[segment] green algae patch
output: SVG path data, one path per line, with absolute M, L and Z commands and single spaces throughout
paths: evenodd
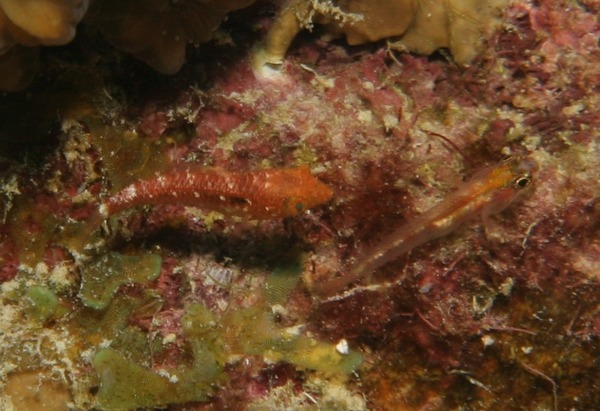
M 152 351 L 160 350 L 160 344 L 149 350 L 147 335 L 127 326 L 130 316 L 140 305 L 144 306 L 153 301 L 151 294 L 142 299 L 132 299 L 119 294 L 113 300 L 97 324 L 104 338 L 112 339 L 111 348 L 100 349 L 93 358 L 92 364 L 100 379 L 100 384 L 96 399 L 95 409 L 104 410 L 123 410 L 160 407 L 166 405 L 208 400 L 212 392 L 212 387 L 223 375 L 223 369 L 217 362 L 214 354 L 215 346 L 199 338 L 188 340 L 193 358 L 192 364 L 180 365 L 158 372 L 146 367 Z M 205 324 L 210 330 L 211 324 L 209 311 L 199 310 L 189 319 L 182 321 L 202 322 L 198 325 Z M 206 331 L 199 328 L 199 335 L 204 335 Z M 101 312 L 93 310 L 96 314 Z
M 144 339 L 125 333 L 107 333 L 115 336 L 110 348 L 99 349 L 92 362 L 99 378 L 99 386 L 95 406 L 98 410 L 116 410 L 160 407 L 175 404 L 208 400 L 213 392 L 212 387 L 225 377 L 224 369 L 231 360 L 236 361 L 241 356 L 262 356 L 268 360 L 276 362 L 288 362 L 301 369 L 310 369 L 332 374 L 348 374 L 360 366 L 363 357 L 357 352 L 340 352 L 335 345 L 284 328 L 277 324 L 271 306 L 277 304 L 284 304 L 292 291 L 297 285 L 302 268 L 302 258 L 293 258 L 278 266 L 267 279 L 262 298 L 254 306 L 214 313 L 205 305 L 198 303 L 188 303 L 180 322 L 185 336 L 187 353 L 193 357 L 193 361 L 160 371 L 151 369 L 143 356 L 138 355 L 137 351 L 145 351 Z M 123 310 L 112 307 L 125 296 L 118 294 L 110 304 L 109 310 L 119 312 Z M 122 259 L 124 255 L 112 258 Z M 91 312 L 101 312 L 87 308 Z
M 96 345 L 106 340 L 113 341 L 111 346 L 114 346 L 115 342 L 131 329 L 129 325 L 132 317 L 136 311 L 148 304 L 150 304 L 157 299 L 147 291 L 143 296 L 129 296 L 121 293 L 116 295 L 110 302 L 105 310 L 99 310 L 85 307 L 78 312 L 71 319 L 70 326 L 74 328 L 89 344 Z
M 328 343 L 303 335 L 290 332 L 277 326 L 273 314 L 258 307 L 250 307 L 238 311 L 224 318 L 225 332 L 227 336 L 226 340 L 233 346 L 233 341 L 237 342 L 243 354 L 250 355 L 261 355 L 271 362 L 277 362 L 281 361 L 290 363 L 302 369 L 309 369 L 324 372 L 345 374 L 354 371 L 362 362 L 362 356 L 356 352 L 340 353 L 333 344 Z
M 28 318 L 38 322 L 43 323 L 54 315 L 58 306 L 58 297 L 49 289 L 42 286 L 32 286 L 27 289 L 25 293 L 27 304 L 25 311 Z
M 223 368 L 227 361 L 229 352 L 226 348 L 226 342 L 223 334 L 218 325 L 216 316 L 207 308 L 201 304 L 194 303 L 189 306 L 182 318 L 182 325 L 187 341 L 192 349 L 195 365 L 213 369 L 216 376 Z
M 169 139 L 148 139 L 137 133 L 132 131 L 127 124 L 119 125 L 114 124 L 106 125 L 100 117 L 91 115 L 81 119 L 89 129 L 90 141 L 101 157 L 105 171 L 112 187 L 117 190 L 136 180 L 152 176 L 155 172 L 163 171 L 170 162 L 167 155 L 169 143 Z
M 357 369 L 362 362 L 362 356 L 357 352 L 340 353 L 335 345 L 302 335 L 291 334 L 277 325 L 272 314 L 263 307 L 250 307 L 232 311 L 219 318 L 205 307 L 200 304 L 192 304 L 187 309 L 182 321 L 183 327 L 189 343 L 193 346 L 196 357 L 204 356 L 206 362 L 215 360 L 223 366 L 229 358 L 235 358 L 240 355 L 260 355 L 273 362 L 288 362 L 300 368 L 332 373 L 347 374 Z
M 363 363 L 360 353 L 347 350 L 338 350 L 334 344 L 320 341 L 302 334 L 301 328 L 293 327 L 289 330 L 281 327 L 276 322 L 272 307 L 276 305 L 284 305 L 299 282 L 304 260 L 304 254 L 294 250 L 280 263 L 266 279 L 262 299 L 252 306 L 229 311 L 219 315 L 200 303 L 189 304 L 182 319 L 182 325 L 187 341 L 192 346 L 196 359 L 202 357 L 204 363 L 216 362 L 223 367 L 230 359 L 245 355 L 253 355 L 262 356 L 272 362 L 288 362 L 302 369 L 308 369 L 335 374 L 347 374 L 357 369 Z
M 129 361 L 116 350 L 110 348 L 106 348 L 97 352 L 92 362 L 101 379 L 100 387 L 96 397 L 96 408 L 103 410 L 112 410 L 133 409 L 197 401 L 207 401 L 211 392 L 210 381 L 214 376 L 198 367 L 181 372 L 171 372 L 160 375 L 144 367 Z
M 263 354 L 271 361 L 284 360 L 293 364 L 301 368 L 325 372 L 347 374 L 352 372 L 358 368 L 362 363 L 362 356 L 357 352 L 340 353 L 333 344 L 322 342 L 315 339 L 304 336 L 298 336 L 288 340 L 283 340 L 277 349 L 268 351 Z
M 14 201 L 13 207 L 8 214 L 6 221 L 6 228 L 10 238 L 14 241 L 15 247 L 18 253 L 20 263 L 34 268 L 38 262 L 43 261 L 45 251 L 47 247 L 54 240 L 59 224 L 54 212 L 49 204 L 32 197 L 26 196 L 19 196 Z
M 289 260 L 286 259 L 285 263 L 281 263 L 275 267 L 271 275 L 267 276 L 264 292 L 267 304 L 271 306 L 278 304 L 283 305 L 288 300 L 289 296 L 298 283 L 302 272 L 304 258 L 303 254 L 296 254 Z
M 115 252 L 109 252 L 94 262 L 82 268 L 82 282 L 80 294 L 81 300 L 85 306 L 97 309 L 103 309 L 107 307 L 118 288 L 123 284 L 138 283 L 144 283 L 156 279 L 160 272 L 161 264 L 162 260 L 160 256 L 154 254 L 136 255 L 133 256 L 125 255 Z

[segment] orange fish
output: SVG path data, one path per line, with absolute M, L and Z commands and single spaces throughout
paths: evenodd
M 235 215 L 257 219 L 274 219 L 294 216 L 306 210 L 326 202 L 332 197 L 332 190 L 313 176 L 307 166 L 287 169 L 266 169 L 250 172 L 230 172 L 215 168 L 202 168 L 188 166 L 133 183 L 107 199 L 99 208 L 99 213 L 104 219 L 123 210 L 140 205 L 177 204 L 218 211 L 230 215 Z

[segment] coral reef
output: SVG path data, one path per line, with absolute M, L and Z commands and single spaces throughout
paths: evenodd
M 24 2 L 5 0 L 0 5 L 0 75 L 0 89 L 7 91 L 22 90 L 31 82 L 38 66 L 38 46 L 65 45 L 74 39 L 77 26 L 82 20 L 93 30 L 99 30 L 111 44 L 141 60 L 162 74 L 176 74 L 185 62 L 188 45 L 197 46 L 212 39 L 216 30 L 229 13 L 251 6 L 256 0 L 207 1 L 191 0 L 178 1 L 166 0 L 141 1 L 137 0 L 116 1 L 108 0 L 92 2 L 85 0 L 40 0 Z M 281 4 L 272 2 L 279 14 L 262 46 L 255 47 L 254 66 L 258 73 L 272 65 L 281 65 L 287 51 L 298 32 L 305 28 L 312 29 L 314 22 L 323 25 L 331 36 L 344 35 L 351 46 L 391 38 L 399 38 L 389 44 L 391 48 L 429 54 L 441 48 L 448 48 L 458 63 L 464 65 L 472 61 L 483 49 L 483 37 L 497 29 L 499 11 L 506 7 L 508 0 L 490 0 L 482 4 L 476 1 L 455 0 L 441 3 L 424 0 L 382 0 L 368 2 L 363 0 L 296 0 Z
M 430 54 L 439 49 L 450 49 L 453 60 L 461 65 L 468 65 L 484 48 L 484 38 L 497 29 L 500 23 L 501 12 L 508 4 L 508 0 L 492 0 L 483 2 L 475 0 L 453 0 L 441 2 L 426 0 L 379 0 L 375 1 L 355 0 L 296 0 L 290 2 L 284 7 L 274 23 L 262 45 L 254 51 L 254 68 L 257 73 L 267 75 L 269 66 L 280 66 L 284 61 L 286 53 L 292 41 L 303 28 L 312 29 L 314 23 L 323 24 L 330 34 L 344 34 L 349 45 L 357 45 L 389 38 L 389 48 L 425 54 Z
M 34 46 L 52 46 L 68 44 L 75 36 L 77 26 L 85 16 L 87 24 L 100 30 L 115 47 L 132 54 L 161 73 L 172 74 L 178 72 L 185 60 L 186 48 L 189 43 L 196 45 L 210 40 L 219 25 L 229 12 L 249 6 L 254 0 L 207 1 L 190 0 L 182 1 L 156 0 L 151 2 L 134 0 L 120 1 L 107 0 L 92 2 L 88 0 L 43 0 L 25 1 L 5 0 L 0 3 L 0 75 L 0 89 L 6 91 L 19 91 L 31 82 L 38 66 L 38 49 Z
M 160 272 L 161 260 L 160 256 L 149 254 L 137 256 L 132 256 L 122 255 L 118 253 L 110 252 L 102 256 L 98 260 L 84 266 L 81 271 L 81 285 L 80 298 L 84 306 L 100 309 L 106 308 L 119 287 L 124 284 L 148 282 L 157 278 Z
M 24 2 L 5 0 L 0 3 L 3 32 L 3 44 L 12 44 L 16 43 L 28 46 L 47 45 L 59 45 L 66 44 L 74 38 L 76 27 L 86 13 L 89 4 L 89 0 L 39 0 Z
M 97 32 L 82 30 L 68 47 L 43 50 L 40 78 L 27 92 L 0 96 L 0 172 L 0 408 L 17 410 L 114 409 L 224 410 L 299 409 L 405 410 L 424 409 L 596 409 L 600 403 L 597 382 L 600 377 L 600 281 L 598 277 L 600 196 L 597 111 L 600 79 L 598 2 L 547 1 L 488 3 L 507 14 L 498 30 L 483 37 L 472 16 L 453 2 L 443 2 L 466 20 L 438 10 L 431 17 L 452 19 L 484 44 L 466 66 L 455 65 L 441 55 L 424 56 L 397 52 L 395 44 L 371 43 L 349 47 L 345 41 L 324 41 L 339 26 L 333 12 L 361 2 L 313 2 L 300 14 L 323 6 L 329 21 L 312 33 L 283 27 L 276 45 L 285 57 L 277 76 L 255 76 L 253 62 L 259 41 L 269 40 L 282 21 L 267 2 L 231 14 L 204 45 L 186 50 L 186 65 L 173 77 L 162 77 L 105 44 Z M 165 201 L 128 203 L 99 223 L 98 210 L 119 192 L 193 165 L 194 170 L 220 170 L 230 176 L 301 169 L 328 188 L 325 198 L 306 209 L 261 220 L 173 201 L 180 188 Z M 501 212 L 477 218 L 475 204 L 463 218 L 446 220 L 429 212 L 465 187 L 493 187 L 495 211 L 514 197 L 514 174 L 492 173 L 506 156 L 527 159 L 529 188 Z M 381 241 L 427 220 L 425 241 L 414 241 L 411 251 L 387 259 L 377 270 L 351 277 L 367 250 L 381 250 Z M 349 27 L 360 22 L 360 8 L 343 14 Z M 17 137 L 38 143 L 13 150 Z M 236 204 L 259 201 L 245 191 Z M 234 204 L 234 186 L 223 201 Z M 430 235 L 435 227 L 446 236 Z
M 25 1 L 5 0 L 0 3 L 0 72 L 4 75 L 0 76 L 0 90 L 13 91 L 21 89 L 27 85 L 32 78 L 37 66 L 37 51 L 30 47 L 44 45 L 62 45 L 68 43 L 74 38 L 77 25 L 81 20 L 87 11 L 89 0 L 43 0 Z
M 419 11 L 415 15 L 412 25 L 403 33 L 399 39 L 390 42 L 390 47 L 395 49 L 406 50 L 422 54 L 429 54 L 441 48 L 447 48 L 451 52 L 453 60 L 460 65 L 466 65 L 473 61 L 476 56 L 481 53 L 486 45 L 484 39 L 499 27 L 501 21 L 500 17 L 509 4 L 509 0 L 492 0 L 488 1 L 466 0 L 453 0 L 442 2 L 424 0 L 419 2 Z
M 219 0 L 215 1 L 187 0 L 180 1 L 162 0 L 143 1 L 139 0 L 104 0 L 94 3 L 90 13 L 92 21 L 115 47 L 130 53 L 162 74 L 173 74 L 179 71 L 185 60 L 186 48 L 189 43 L 196 45 L 209 41 L 221 22 L 230 11 L 241 9 L 251 4 L 256 0 Z

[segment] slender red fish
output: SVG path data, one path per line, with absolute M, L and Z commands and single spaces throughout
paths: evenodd
M 123 210 L 140 205 L 179 204 L 217 211 L 230 215 L 235 215 L 257 219 L 274 219 L 294 216 L 301 212 L 326 202 L 332 197 L 332 190 L 313 176 L 307 166 L 285 169 L 266 169 L 250 172 L 230 172 L 215 168 L 203 168 L 188 166 L 133 183 L 107 199 L 99 208 L 99 213 L 104 219 Z
M 411 220 L 367 250 L 353 267 L 343 276 L 329 281 L 317 287 L 325 294 L 330 294 L 341 290 L 344 286 L 361 278 L 370 275 L 376 270 L 407 252 L 431 240 L 447 235 L 469 220 L 479 215 L 485 220 L 491 215 L 502 211 L 516 199 L 532 183 L 532 172 L 538 167 L 532 159 L 521 159 L 517 157 L 511 157 L 496 165 L 482 169 L 458 189 L 432 208 Z

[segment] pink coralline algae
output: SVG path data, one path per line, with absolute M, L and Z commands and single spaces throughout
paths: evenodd
M 597 383 L 600 377 L 600 273 L 598 152 L 600 61 L 598 3 L 562 1 L 521 1 L 507 6 L 501 28 L 485 39 L 485 49 L 466 67 L 455 66 L 446 52 L 420 57 L 377 43 L 351 47 L 318 31 L 300 33 L 289 47 L 279 68 L 266 76 L 255 76 L 251 53 L 271 24 L 272 9 L 261 3 L 230 17 L 215 39 L 190 54 L 179 75 L 162 78 L 112 50 L 101 56 L 85 47 L 100 42 L 94 33 L 84 33 L 69 49 L 57 49 L 39 74 L 49 79 L 24 95 L 2 96 L 0 107 L 2 142 L 31 135 L 49 144 L 1 162 L 0 211 L 0 344 L 2 351 L 0 404 L 15 403 L 31 370 L 39 372 L 35 387 L 53 390 L 80 409 L 159 407 L 182 410 L 323 408 L 361 410 L 468 409 L 595 409 L 600 402 Z M 156 201 L 114 201 L 146 182 L 192 170 L 237 177 L 298 168 L 301 164 L 311 180 L 329 188 L 313 208 L 303 207 L 262 221 L 249 213 L 199 207 L 177 197 L 190 190 L 182 186 Z M 506 157 L 526 159 L 524 172 L 498 181 L 529 185 L 510 206 L 483 219 L 460 219 L 444 237 L 425 235 L 419 246 L 352 275 L 362 258 L 412 221 L 423 222 L 430 210 L 456 196 L 480 170 L 498 169 Z M 222 191 L 213 199 L 243 208 L 266 197 L 251 188 L 235 200 Z M 501 198 L 481 197 L 500 208 L 515 196 L 515 186 L 491 185 Z M 134 375 L 146 378 L 153 387 L 116 384 Z M 100 304 L 87 297 L 102 290 L 98 283 L 112 284 Z M 107 209 L 101 224 L 91 224 L 103 203 Z M 131 273 L 137 263 L 149 271 L 140 278 Z M 36 101 L 53 101 L 52 114 Z M 33 114 L 41 119 L 35 129 L 28 122 Z M 201 382 L 198 388 L 188 384 L 191 377 Z

